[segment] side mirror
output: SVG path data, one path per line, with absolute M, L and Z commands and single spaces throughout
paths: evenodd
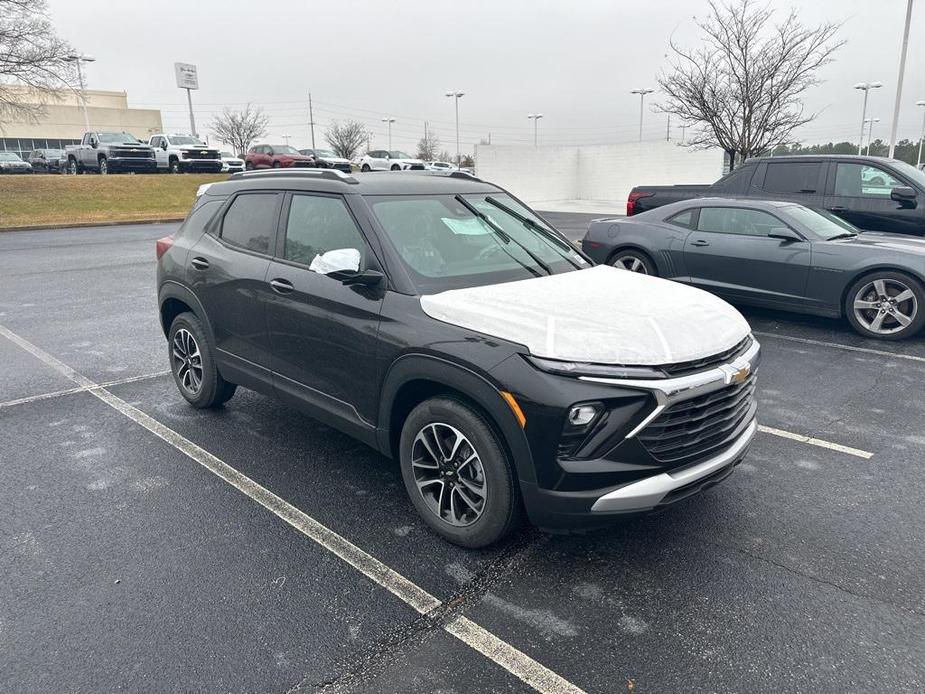
M 369 269 L 362 271 L 354 271 L 346 270 L 327 273 L 327 276 L 340 281 L 346 285 L 355 285 L 374 286 L 378 284 L 383 280 L 384 276 L 381 272 L 374 270 Z
M 162 141 L 161 144 L 161 149 L 165 151 L 168 149 L 168 145 L 167 143 Z
M 906 208 L 915 208 L 917 205 L 917 197 L 916 192 L 913 188 L 906 186 L 902 186 L 892 188 L 890 196 L 892 200 L 900 203 L 900 206 Z
M 95 138 L 91 138 L 90 143 L 91 148 L 92 148 L 96 149 L 98 146 L 98 142 Z
M 787 227 L 777 227 L 770 230 L 767 235 L 768 237 L 777 239 L 788 242 L 796 242 L 804 240 L 794 231 Z

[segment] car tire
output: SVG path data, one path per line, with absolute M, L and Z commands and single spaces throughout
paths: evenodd
M 369 165 L 367 164 L 363 164 L 361 167 L 361 171 L 364 172 L 370 172 L 371 169 Z
M 920 331 L 925 323 L 925 289 L 920 281 L 906 273 L 890 270 L 881 270 L 862 277 L 851 286 L 846 295 L 844 310 L 849 322 L 855 331 L 866 337 L 885 340 L 902 340 L 913 336 Z
M 281 165 L 279 161 L 274 161 L 272 164 L 272 168 L 274 169 L 278 169 L 281 168 Z
M 214 349 L 199 319 L 192 312 L 185 312 L 177 316 L 172 323 L 168 335 L 168 357 L 174 379 L 180 393 L 192 406 L 200 409 L 219 407 L 234 395 L 237 386 L 226 381 L 218 371 L 214 358 Z
M 168 168 L 169 173 L 173 174 L 177 174 L 181 173 L 181 170 L 178 158 L 171 157 L 169 161 Z
M 78 171 L 78 167 L 76 159 L 69 159 L 67 166 L 67 173 L 70 175 L 77 175 Z
M 407 493 L 420 516 L 433 531 L 450 542 L 468 548 L 482 548 L 497 542 L 513 530 L 521 516 L 521 501 L 513 467 L 497 433 L 484 416 L 464 401 L 453 397 L 436 397 L 423 402 L 413 409 L 403 424 L 399 447 L 400 467 Z M 447 459 L 445 449 L 452 449 L 455 455 Z M 477 489 L 481 489 L 484 495 L 480 498 Z M 437 460 L 431 453 L 442 458 Z
M 618 252 L 612 256 L 608 262 L 611 265 L 619 269 L 654 276 L 658 276 L 657 268 L 651 258 L 644 252 L 633 249 L 627 249 Z
M 391 171 L 400 171 L 401 169 L 401 167 L 399 165 L 395 164 L 391 166 Z
M 248 161 L 246 162 L 245 163 L 245 170 L 250 171 L 254 169 L 252 162 Z
M 98 161 L 98 170 L 100 175 L 108 175 L 109 171 L 108 162 L 107 158 L 105 156 L 101 156 Z

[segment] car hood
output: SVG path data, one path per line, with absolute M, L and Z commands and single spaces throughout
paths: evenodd
M 906 234 L 902 234 L 882 232 L 863 232 L 852 238 L 837 239 L 826 243 L 850 246 L 862 247 L 867 249 L 888 250 L 925 256 L 925 238 Z
M 423 160 L 415 159 L 390 159 L 389 161 L 398 163 L 403 164 L 423 164 Z
M 347 159 L 334 157 L 320 157 L 319 160 L 327 163 L 340 164 L 348 164 L 352 163 Z
M 200 146 L 184 145 L 179 147 L 180 151 L 195 152 L 207 151 L 211 152 L 218 151 L 213 148 L 206 145 Z
M 524 345 L 533 356 L 570 361 L 628 365 L 663 365 L 709 357 L 733 347 L 750 333 L 750 327 L 742 315 L 729 304 L 709 293 L 677 283 L 606 266 L 597 266 L 590 269 L 513 282 L 448 291 L 420 297 L 422 308 L 428 316 L 441 321 Z

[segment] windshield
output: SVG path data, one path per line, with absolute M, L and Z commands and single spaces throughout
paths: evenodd
M 0 161 L 21 161 L 20 157 L 17 154 L 13 153 L 0 152 Z
M 827 211 L 810 208 L 799 205 L 794 205 L 786 208 L 787 212 L 800 223 L 820 238 L 827 240 L 848 234 L 856 234 L 860 230 L 848 222 Z
M 390 158 L 397 159 L 411 159 L 412 157 L 408 154 L 401 151 L 391 151 L 387 154 L 389 154 Z
M 63 150 L 57 149 L 49 149 L 44 151 L 47 158 L 58 158 L 63 157 Z
M 558 232 L 553 232 L 559 245 L 490 202 L 489 197 L 544 229 L 550 229 L 535 214 L 504 193 L 464 194 L 464 201 L 502 230 L 500 234 L 452 195 L 371 196 L 367 200 L 421 293 L 433 293 L 450 289 L 532 278 L 548 274 L 546 269 L 557 274 L 589 266 L 587 262 Z
M 273 145 L 272 148 L 274 154 L 301 155 L 295 148 L 287 145 Z
M 170 136 L 170 142 L 174 145 L 187 145 L 208 146 L 196 137 L 188 136 Z
M 127 133 L 108 133 L 104 132 L 98 134 L 98 140 L 102 143 L 127 144 L 143 144 L 133 136 Z
M 226 151 L 221 151 L 220 156 L 227 158 L 238 158 L 230 152 Z
M 891 164 L 898 172 L 909 179 L 922 190 L 925 190 L 925 172 L 905 162 L 899 161 L 892 161 Z
M 334 152 L 330 150 L 318 149 L 314 150 L 315 156 L 319 157 L 332 158 L 337 158 L 337 156 Z

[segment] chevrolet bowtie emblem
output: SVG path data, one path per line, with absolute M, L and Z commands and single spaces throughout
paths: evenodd
M 741 383 L 745 381 L 749 375 L 750 371 L 750 367 L 746 365 L 741 368 L 733 374 L 732 379 L 732 383 L 737 384 Z
M 749 377 L 751 369 L 750 364 L 747 363 L 743 364 L 727 364 L 720 367 L 725 375 L 725 383 L 728 385 L 743 383 Z

